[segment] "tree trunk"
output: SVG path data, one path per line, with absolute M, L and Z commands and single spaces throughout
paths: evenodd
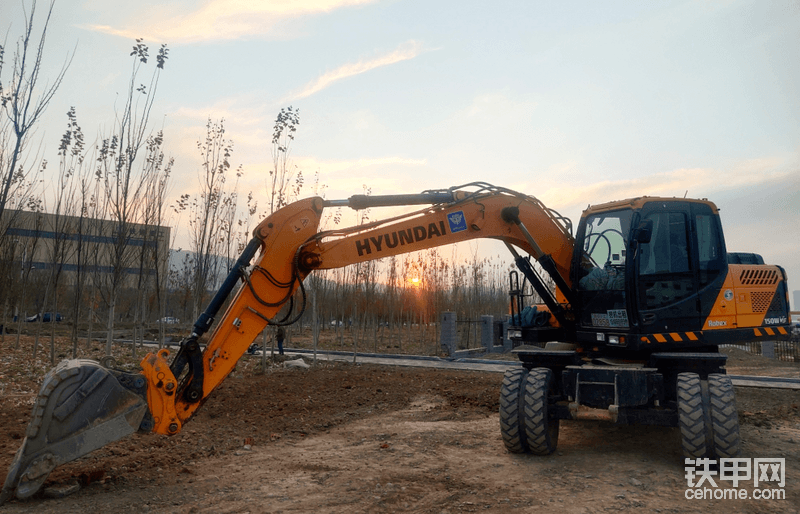
M 312 334 L 313 356 L 314 362 L 316 365 L 317 357 L 317 349 L 318 345 L 320 328 L 319 324 L 316 300 L 316 292 L 312 290 L 311 294 L 312 314 Z
M 0 343 L 5 343 L 5 326 L 7 322 L 7 315 L 9 307 L 9 301 L 7 296 L 4 303 L 2 319 L 0 322 Z
M 373 342 L 373 346 L 375 349 L 375 353 L 377 353 L 377 343 L 379 326 L 374 316 L 372 316 L 372 320 Z
M 358 334 L 359 330 L 357 325 L 352 333 L 353 343 L 353 363 L 355 364 L 357 360 Z M 358 324 L 358 310 L 357 305 L 354 312 L 354 316 L 356 324 Z
M 401 309 L 398 320 L 398 348 L 400 352 L 401 354 L 402 352 L 402 336 L 403 310 Z
M 88 349 L 91 347 L 93 336 L 93 327 L 95 312 L 94 313 L 95 290 L 95 281 L 96 280 L 92 279 L 92 285 L 90 289 L 89 301 L 88 322 L 87 332 L 86 349 Z
M 111 356 L 112 354 L 113 335 L 114 329 L 114 322 L 116 302 L 116 294 L 114 293 L 111 297 L 108 308 L 107 331 L 106 343 L 105 356 Z
M 51 313 L 51 317 L 50 321 L 51 325 L 50 350 L 50 362 L 53 367 L 55 364 L 55 336 L 57 319 L 58 307 L 58 296 L 57 293 L 54 297 L 53 310 Z
M 39 340 L 41 334 L 42 322 L 42 316 L 39 316 L 37 321 L 35 337 L 34 342 L 33 355 L 32 353 L 33 360 L 35 363 L 36 354 L 38 350 Z M 49 281 L 45 290 L 44 300 L 41 306 L 46 306 L 48 301 L 49 295 Z

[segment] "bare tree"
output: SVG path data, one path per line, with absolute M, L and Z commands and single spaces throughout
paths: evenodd
M 134 331 L 132 345 L 132 355 L 136 355 L 137 330 L 143 342 L 144 338 L 144 325 L 147 315 L 147 299 L 152 286 L 158 297 L 159 279 L 159 269 L 162 265 L 161 258 L 165 249 L 160 244 L 162 237 L 159 227 L 163 219 L 164 206 L 167 184 L 173 163 L 173 159 L 166 159 L 162 149 L 164 135 L 160 131 L 154 136 L 148 137 L 142 178 L 145 183 L 145 188 L 142 225 L 139 229 L 139 237 L 142 249 L 138 252 L 138 270 L 136 292 L 136 300 L 134 308 Z
M 24 18 L 23 33 L 12 45 L 10 66 L 6 67 L 7 38 L 0 46 L 0 276 L 8 278 L 15 263 L 16 243 L 8 240 L 8 228 L 14 225 L 20 208 L 26 205 L 29 199 L 35 200 L 33 173 L 40 165 L 30 163 L 38 159 L 28 154 L 27 149 L 35 126 L 45 111 L 61 83 L 72 58 L 68 56 L 62 68 L 53 81 L 42 86 L 40 74 L 48 27 L 54 4 L 51 2 L 42 22 L 37 24 L 35 0 L 30 3 L 30 11 L 23 6 Z M 3 315 L 0 325 L 4 327 L 10 300 L 7 280 L 2 279 L 0 285 L 3 307 Z M 6 212 L 10 207 L 15 210 L 10 215 Z M 37 25 L 41 26 L 37 34 Z
M 0 332 L 0 340 L 4 340 L 5 329 L 8 325 L 8 316 L 10 307 L 13 303 L 18 315 L 20 307 L 24 307 L 24 296 L 20 293 L 25 289 L 27 274 L 16 274 L 27 257 L 33 257 L 28 251 L 31 237 L 18 227 L 18 223 L 23 217 L 23 209 L 33 212 L 42 210 L 41 194 L 36 194 L 41 190 L 42 182 L 32 175 L 26 176 L 17 173 L 12 181 L 12 194 L 8 200 L 6 210 L 0 218 L 0 301 L 3 305 L 0 326 L 5 327 Z M 43 160 L 37 174 L 43 173 L 47 163 Z
M 53 206 L 45 209 L 49 212 L 49 233 L 47 239 L 47 252 L 46 261 L 49 273 L 48 289 L 51 299 L 45 298 L 44 306 L 50 308 L 51 325 L 50 352 L 51 364 L 55 364 L 55 323 L 58 316 L 61 280 L 66 262 L 70 260 L 76 248 L 70 243 L 74 230 L 76 199 L 76 174 L 83 165 L 84 155 L 84 144 L 82 131 L 77 122 L 74 107 L 68 113 L 68 127 L 61 139 L 58 151 L 59 159 L 58 177 L 54 185 L 55 189 L 52 194 Z M 37 338 L 44 320 L 45 314 L 38 319 Z
M 233 143 L 225 138 L 224 119 L 214 123 L 209 117 L 207 122 L 205 139 L 197 141 L 197 146 L 202 158 L 202 162 L 198 176 L 200 184 L 200 193 L 195 196 L 185 194 L 181 196 L 176 206 L 176 212 L 188 211 L 190 218 L 188 223 L 190 230 L 190 249 L 193 253 L 192 282 L 193 319 L 198 317 L 209 287 L 214 285 L 222 264 L 220 255 L 224 253 L 230 254 L 232 246 L 233 227 L 237 206 L 237 193 L 234 186 L 233 191 L 229 191 L 226 185 L 231 167 L 230 159 L 233 151 Z M 236 171 L 237 182 L 242 173 L 241 166 Z
M 133 62 L 129 85 L 123 108 L 117 113 L 112 133 L 103 139 L 98 149 L 98 162 L 97 173 L 102 178 L 111 218 L 115 226 L 112 249 L 108 258 L 111 271 L 105 282 L 104 295 L 108 306 L 106 354 L 111 355 L 117 300 L 128 269 L 135 260 L 135 253 L 131 249 L 135 224 L 143 220 L 145 198 L 151 167 L 138 165 L 137 158 L 141 149 L 145 146 L 148 133 L 148 125 L 160 74 L 167 58 L 168 49 L 162 44 L 156 57 L 157 65 L 153 71 L 148 85 L 137 83 L 141 68 L 148 62 L 149 50 L 142 39 L 137 39 L 132 51 Z
M 287 204 L 299 195 L 303 182 L 302 171 L 298 170 L 295 176 L 295 167 L 290 159 L 291 151 L 291 145 L 295 137 L 295 133 L 300 122 L 299 110 L 290 106 L 281 110 L 276 119 L 273 132 L 272 147 L 273 168 L 270 172 L 269 182 L 267 188 L 270 201 L 268 214 L 271 214 Z
M 150 152 L 150 164 L 156 168 L 157 172 L 152 174 L 153 179 L 148 188 L 147 216 L 148 224 L 159 227 L 165 223 L 166 207 L 166 197 L 169 187 L 169 181 L 174 160 L 170 157 L 164 164 L 164 153 L 160 152 Z M 165 297 L 168 273 L 170 246 L 172 242 L 168 239 L 164 239 L 157 230 L 155 236 L 149 246 L 154 264 L 154 272 L 153 281 L 159 319 L 165 317 L 166 301 Z M 164 338 L 164 323 L 159 323 L 159 347 L 163 346 Z M 166 262 L 162 262 L 162 255 L 166 255 Z
M 77 191 L 77 218 L 74 225 L 75 246 L 75 265 L 73 287 L 72 306 L 70 316 L 73 321 L 71 329 L 72 357 L 77 359 L 78 345 L 78 333 L 79 323 L 83 316 L 83 304 L 85 299 L 92 301 L 91 294 L 86 293 L 87 280 L 90 275 L 90 266 L 92 254 L 97 248 L 97 244 L 91 244 L 91 236 L 95 224 L 92 211 L 96 208 L 98 200 L 97 180 L 95 180 L 92 168 L 88 166 L 79 166 L 76 173 L 78 182 Z M 91 304 L 87 312 L 92 312 Z M 87 335 L 87 346 L 90 341 Z M 95 194 L 91 194 L 93 186 Z M 81 163 L 85 162 L 85 158 Z
M 103 222 L 108 212 L 108 199 L 104 193 L 104 184 L 102 175 L 94 169 L 90 177 L 86 177 L 83 186 L 89 194 L 89 202 L 85 206 L 87 214 L 85 240 L 90 242 L 85 253 L 87 277 L 90 283 L 86 296 L 88 325 L 87 332 L 86 347 L 89 348 L 94 338 L 94 323 L 99 320 L 98 314 L 100 303 L 100 287 L 103 283 L 102 279 L 104 275 L 102 271 L 108 260 L 103 258 L 101 250 L 105 245 L 99 244 L 106 236 L 103 229 Z
M 24 33 L 16 43 L 12 60 L 11 81 L 2 81 L 5 47 L 0 45 L 0 106 L 4 114 L 0 131 L 9 134 L 8 139 L 3 138 L 3 145 L 0 153 L 0 218 L 5 209 L 15 181 L 15 174 L 27 175 L 27 168 L 23 164 L 26 149 L 33 128 L 45 111 L 60 85 L 71 61 L 71 55 L 67 58 L 64 64 L 51 83 L 46 83 L 40 92 L 40 75 L 48 27 L 56 0 L 51 1 L 38 37 L 34 34 L 36 7 L 36 1 L 32 0 L 30 10 L 25 13 Z

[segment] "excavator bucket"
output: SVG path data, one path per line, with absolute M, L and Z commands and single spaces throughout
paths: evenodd
M 14 496 L 20 499 L 29 498 L 41 488 L 50 473 L 55 467 L 78 458 L 109 443 L 136 432 L 142 425 L 150 422 L 146 397 L 146 381 L 143 375 L 108 369 L 93 360 L 74 359 L 63 361 L 46 375 L 34 406 L 31 420 L 21 447 L 13 460 L 0 495 L 0 505 Z

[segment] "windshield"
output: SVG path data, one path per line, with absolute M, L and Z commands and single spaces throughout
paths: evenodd
M 620 266 L 625 264 L 627 243 L 631 217 L 631 210 L 620 211 L 600 214 L 589 217 L 585 226 L 582 251 L 585 263 L 587 258 L 593 267 L 604 267 L 608 265 Z
M 599 290 L 606 289 L 619 290 L 624 289 L 624 269 L 627 257 L 628 237 L 632 214 L 631 210 L 625 210 L 597 214 L 588 217 L 584 226 L 582 251 L 581 260 L 582 272 L 579 278 L 579 288 L 585 290 Z

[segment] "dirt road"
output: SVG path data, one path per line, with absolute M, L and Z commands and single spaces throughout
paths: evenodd
M 563 512 L 588 513 L 612 511 L 663 512 L 800 512 L 800 392 L 736 388 L 745 457 L 784 457 L 787 463 L 784 500 L 686 500 L 687 486 L 677 430 L 654 427 L 620 427 L 602 423 L 562 422 L 558 452 L 548 457 L 509 454 L 504 450 L 498 427 L 499 374 L 408 369 L 345 364 L 323 364 L 309 370 L 272 368 L 265 374 L 256 374 L 253 363 L 243 362 L 234 376 L 227 380 L 179 435 L 170 438 L 148 434 L 123 440 L 56 470 L 51 476 L 51 493 L 71 483 L 82 483 L 81 490 L 63 498 L 38 497 L 26 502 L 9 502 L 0 511 L 11 513 L 163 512 L 168 513 L 365 512 Z M 0 469 L 6 470 L 25 430 L 36 383 L 16 379 L 0 399 Z M 11 376 L 5 359 L 0 376 Z M 739 484 L 752 495 L 754 484 Z

